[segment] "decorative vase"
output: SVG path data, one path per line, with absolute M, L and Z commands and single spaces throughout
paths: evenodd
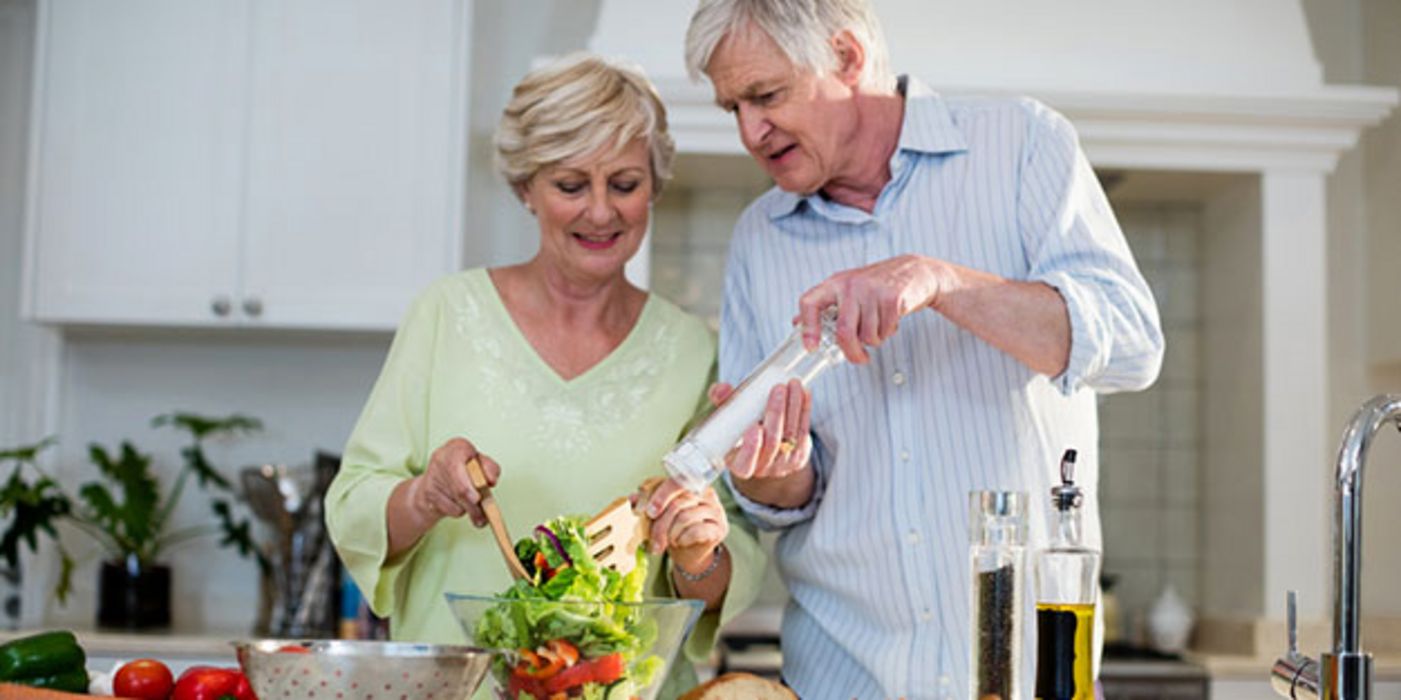
M 1163 653 L 1176 654 L 1183 652 L 1187 647 L 1194 620 L 1192 609 L 1169 582 L 1155 602 L 1149 614 L 1148 622 L 1153 648 Z
M 131 630 L 144 630 L 170 627 L 170 608 L 171 572 L 168 565 L 143 563 L 134 555 L 128 555 L 124 560 L 104 561 L 101 566 L 99 588 L 98 625 L 104 628 Z

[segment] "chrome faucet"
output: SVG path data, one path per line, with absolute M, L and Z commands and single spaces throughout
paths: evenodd
M 1282 697 L 1312 700 L 1370 700 L 1372 685 L 1372 657 L 1360 649 L 1360 593 L 1362 538 L 1362 496 L 1363 468 L 1372 438 L 1386 423 L 1393 423 L 1401 430 L 1401 395 L 1382 395 L 1373 398 L 1361 407 L 1349 423 L 1343 435 L 1337 458 L 1335 492 L 1333 572 L 1333 650 L 1321 654 L 1321 665 L 1297 651 L 1294 592 L 1290 591 L 1288 601 L 1289 651 L 1276 661 L 1271 671 L 1272 686 Z

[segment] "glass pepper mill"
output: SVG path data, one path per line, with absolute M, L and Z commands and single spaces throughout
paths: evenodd
M 1052 489 L 1052 518 L 1049 546 L 1037 555 L 1036 569 L 1037 591 L 1037 655 L 1035 692 L 1037 700 L 1090 700 L 1094 698 L 1093 681 L 1093 649 L 1094 619 L 1101 553 L 1083 544 L 1081 522 L 1082 490 L 1074 484 L 1075 449 L 1065 451 L 1060 467 L 1061 484 Z
M 700 493 L 725 470 L 725 456 L 738 443 L 746 429 L 762 417 L 770 392 L 774 386 L 796 378 L 806 387 L 826 369 L 842 362 L 845 357 L 835 341 L 836 308 L 830 306 L 821 316 L 821 335 L 817 347 L 810 351 L 803 347 L 801 326 L 795 327 L 787 339 L 781 344 L 741 382 L 730 397 L 690 431 L 663 459 L 668 474 L 689 490 Z
M 978 491 L 971 494 L 970 553 L 972 578 L 971 661 L 972 680 L 970 696 L 971 700 L 1021 700 L 1022 607 L 1027 516 L 1027 496 L 1026 492 Z

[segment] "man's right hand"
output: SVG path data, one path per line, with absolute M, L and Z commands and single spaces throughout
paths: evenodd
M 809 467 L 812 445 L 810 431 L 811 395 L 797 379 L 772 388 L 761 422 L 746 430 L 738 446 L 726 456 L 734 487 L 750 500 L 777 508 L 799 508 L 811 499 L 815 483 L 815 475 Z M 708 395 L 712 403 L 718 406 L 733 393 L 732 386 L 718 382 L 710 388 Z

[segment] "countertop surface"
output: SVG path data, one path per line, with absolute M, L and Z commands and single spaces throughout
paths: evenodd
M 234 630 L 131 632 L 76 629 L 74 634 L 91 657 L 128 658 L 147 656 L 171 660 L 190 659 L 234 659 L 232 641 L 254 638 L 247 630 Z M 1200 674 L 1204 670 L 1209 677 L 1233 679 L 1267 678 L 1275 658 L 1238 655 L 1210 655 L 1189 652 L 1183 661 L 1120 659 L 1106 659 L 1101 672 L 1108 676 L 1164 676 Z M 1401 655 L 1387 654 L 1374 656 L 1374 677 L 1378 680 L 1401 680 Z M 755 648 L 748 655 L 747 661 L 763 664 L 774 663 L 781 659 L 776 650 Z M 0 643 L 36 632 L 41 630 L 0 631 Z M 758 634 L 764 625 L 740 625 L 741 634 Z
M 125 657 L 150 656 L 163 659 L 193 659 L 234 658 L 233 641 L 249 639 L 253 637 L 245 630 L 210 631 L 197 633 L 164 631 L 142 632 L 129 632 L 73 629 L 79 642 L 90 657 Z M 15 638 L 46 630 L 0 631 L 0 643 Z

